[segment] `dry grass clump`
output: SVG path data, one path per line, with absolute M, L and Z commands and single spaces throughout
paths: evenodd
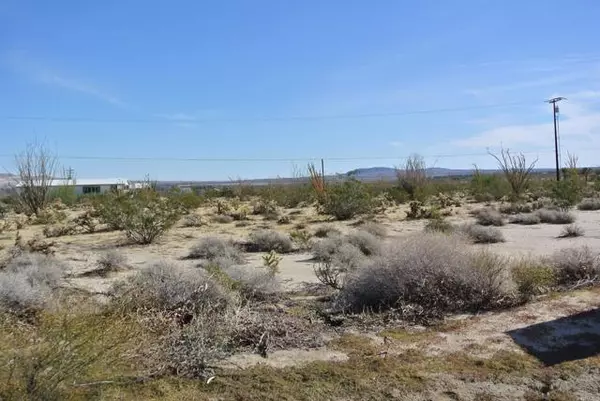
M 566 211 L 545 209 L 540 209 L 535 212 L 540 219 L 542 223 L 553 224 L 570 224 L 575 221 L 575 217 L 570 213 Z
M 509 221 L 511 224 L 528 225 L 534 225 L 539 224 L 541 223 L 541 219 L 539 215 L 535 213 L 521 213 L 510 217 Z
M 575 224 L 571 224 L 564 227 L 559 236 L 559 238 L 569 238 L 580 237 L 584 235 L 584 230 L 579 226 Z
M 578 210 L 585 211 L 593 211 L 600 210 L 600 198 L 586 198 L 581 201 L 577 206 Z
M 505 225 L 505 220 L 501 213 L 494 209 L 490 208 L 486 208 L 481 210 L 477 212 L 476 217 L 477 224 L 484 226 L 501 226 Z
M 193 259 L 204 259 L 212 262 L 217 260 L 222 261 L 226 259 L 231 261 L 231 264 L 241 264 L 245 262 L 245 258 L 241 249 L 232 241 L 217 237 L 205 237 L 200 240 L 199 243 L 192 247 L 188 255 L 188 258 Z
M 510 280 L 507 276 L 504 259 L 494 254 L 467 252 L 467 247 L 458 237 L 439 234 L 421 234 L 397 242 L 387 247 L 381 254 L 350 277 L 341 291 L 337 302 L 343 309 L 355 311 L 397 309 L 406 317 L 414 318 L 440 317 L 447 313 L 486 310 L 497 308 L 506 304 L 510 296 L 506 286 Z
M 277 231 L 271 230 L 259 230 L 251 233 L 247 245 L 247 250 L 251 252 L 264 252 L 275 251 L 281 253 L 290 253 L 293 249 L 293 242 L 289 236 Z
M 500 230 L 494 227 L 486 227 L 475 224 L 465 224 L 460 227 L 459 231 L 466 235 L 469 238 L 476 244 L 490 244 L 494 243 L 505 242 L 504 236 Z
M 580 248 L 571 248 L 558 251 L 551 257 L 550 263 L 554 270 L 557 285 L 565 287 L 579 287 L 596 283 L 600 280 L 600 254 L 585 246 Z
M 20 315 L 26 314 L 37 311 L 46 307 L 52 299 L 53 291 L 59 287 L 66 266 L 52 257 L 35 254 L 23 254 L 9 261 L 4 269 L 0 270 L 0 309 Z

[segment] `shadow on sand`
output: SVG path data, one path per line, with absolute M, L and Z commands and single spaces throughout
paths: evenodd
M 574 315 L 506 332 L 513 340 L 517 344 L 544 364 L 550 366 L 564 362 L 584 359 L 600 354 L 600 308 Z

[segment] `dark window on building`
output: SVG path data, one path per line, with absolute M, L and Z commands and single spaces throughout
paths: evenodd
M 100 186 L 84 186 L 83 189 L 83 194 L 99 194 L 101 191 Z

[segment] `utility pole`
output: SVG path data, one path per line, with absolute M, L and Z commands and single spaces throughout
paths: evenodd
M 548 103 L 552 104 L 553 110 L 554 135 L 555 151 L 556 173 L 556 180 L 560 182 L 560 170 L 559 160 L 558 137 L 558 120 L 557 122 L 559 110 L 557 103 L 563 100 L 567 99 L 563 97 L 556 97 L 551 99 L 547 100 Z

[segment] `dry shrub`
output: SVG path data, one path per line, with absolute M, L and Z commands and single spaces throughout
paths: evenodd
M 382 244 L 380 239 L 374 235 L 366 231 L 359 230 L 352 233 L 348 234 L 345 238 L 347 242 L 356 247 L 366 256 L 370 256 L 378 254 L 380 252 Z
M 387 235 L 387 228 L 383 225 L 378 223 L 372 222 L 365 222 L 359 226 L 359 229 L 370 234 L 380 238 L 385 238 Z
M 494 227 L 486 227 L 475 224 L 464 224 L 459 228 L 460 232 L 461 232 L 471 239 L 475 244 L 490 244 L 494 243 L 505 242 L 504 236 L 500 230 Z
M 205 272 L 201 269 L 190 269 L 164 262 L 158 262 L 139 271 L 124 282 L 117 284 L 112 291 L 116 298 L 126 309 L 143 310 L 172 311 L 184 306 L 192 312 L 207 305 L 228 306 L 232 301 L 230 295 Z
M 311 249 L 312 245 L 312 234 L 306 230 L 296 229 L 289 234 L 291 238 L 296 244 L 298 248 L 303 251 L 307 251 Z
M 504 204 L 499 207 L 499 211 L 503 214 L 513 215 L 516 214 L 529 213 L 533 212 L 533 207 L 526 203 L 510 203 L 508 204 Z
M 245 299 L 258 300 L 265 300 L 273 297 L 281 291 L 281 282 L 278 276 L 268 269 L 247 266 L 233 265 L 226 265 L 221 268 L 224 274 L 226 274 L 225 282 L 232 286 L 231 288 L 237 290 Z
M 437 219 L 429 219 L 424 228 L 425 232 L 429 232 L 450 233 L 454 231 L 454 226 L 449 222 L 442 218 Z
M 318 262 L 313 267 L 315 275 L 320 282 L 334 289 L 338 290 L 343 288 L 348 274 L 356 271 L 359 267 L 365 263 L 367 259 L 360 249 L 353 245 L 348 243 L 343 243 L 333 250 L 329 251 L 329 254 L 325 253 Z
M 509 221 L 511 224 L 528 225 L 533 225 L 540 224 L 541 220 L 538 214 L 534 213 L 520 213 L 510 218 Z
M 58 237 L 62 236 L 73 235 L 77 233 L 77 229 L 75 226 L 68 224 L 62 224 L 58 225 L 44 226 L 43 233 L 45 237 L 50 238 Z
M 570 238 L 579 237 L 584 235 L 584 230 L 579 226 L 575 224 L 571 224 L 564 227 L 559 236 L 559 238 Z
M 212 216 L 211 220 L 216 223 L 225 224 L 233 223 L 234 219 L 232 216 L 220 214 L 218 214 L 213 216 Z
M 540 209 L 535 212 L 540 219 L 541 223 L 554 224 L 570 224 L 575 221 L 575 217 L 570 213 L 566 211 L 555 210 L 545 209 Z
M 574 248 L 564 249 L 557 252 L 551 257 L 551 262 L 558 285 L 566 287 L 577 287 L 597 283 L 600 279 L 600 254 L 585 246 L 580 248 Z
M 5 268 L 0 271 L 0 309 L 20 315 L 38 311 L 48 306 L 52 298 L 53 291 L 59 286 L 66 267 L 60 262 L 52 257 L 35 254 L 29 254 L 25 253 L 9 261 Z
M 505 225 L 505 221 L 501 213 L 494 209 L 488 208 L 481 210 L 477 212 L 476 217 L 477 224 L 484 226 L 501 226 Z
M 593 211 L 600 210 L 600 199 L 598 198 L 587 198 L 582 200 L 580 204 L 577 205 L 577 208 L 582 211 Z
M 293 249 L 293 242 L 289 236 L 273 230 L 260 230 L 251 233 L 247 245 L 248 252 L 264 252 L 275 251 L 281 253 L 290 253 Z
M 323 238 L 328 237 L 333 235 L 337 235 L 341 234 L 340 230 L 331 225 L 323 225 L 318 227 L 315 231 L 314 236 L 318 238 Z
M 188 258 L 193 259 L 204 259 L 208 261 L 224 260 L 226 259 L 230 260 L 232 264 L 241 264 L 245 262 L 245 259 L 242 250 L 232 241 L 217 237 L 207 237 L 200 240 L 190 251 Z
M 182 220 L 182 226 L 185 227 L 200 227 L 206 225 L 206 223 L 201 215 L 194 213 L 190 213 L 192 214 L 185 215 Z
M 502 257 L 488 253 L 473 253 L 466 251 L 467 247 L 459 237 L 437 234 L 421 234 L 397 242 L 389 246 L 377 257 L 350 277 L 340 294 L 338 301 L 339 306 L 352 311 L 397 309 L 408 318 L 424 317 L 440 317 L 448 313 L 487 310 L 506 305 L 510 297 L 506 286 L 509 281 L 505 267 L 505 261 Z
M 340 247 L 345 243 L 345 238 L 341 235 L 332 235 L 332 236 L 325 238 L 315 242 L 312 246 L 311 252 L 314 260 L 319 261 L 329 261 Z
M 114 272 L 117 272 L 127 268 L 127 260 L 126 256 L 122 253 L 118 251 L 114 250 L 110 250 L 102 254 L 101 254 L 97 261 L 97 267 L 93 270 L 87 272 L 82 275 L 85 276 L 96 276 L 105 277 Z

